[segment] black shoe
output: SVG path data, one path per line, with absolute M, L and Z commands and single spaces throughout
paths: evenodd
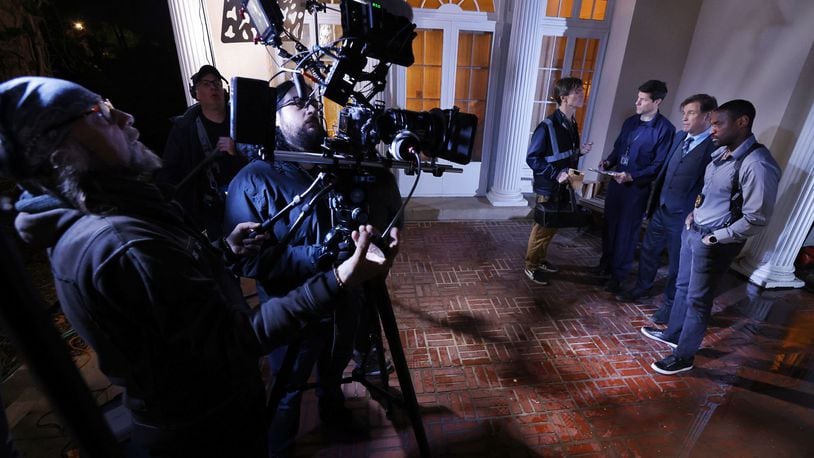
M 665 375 L 672 375 L 680 372 L 687 371 L 693 368 L 693 358 L 683 359 L 685 358 L 679 358 L 673 355 L 670 355 L 664 359 L 651 364 L 651 368 L 658 373 Z
M 644 336 L 668 345 L 672 348 L 675 348 L 679 345 L 665 338 L 664 331 L 653 327 L 642 327 L 640 330 Z
M 548 285 L 548 281 L 545 278 L 545 272 L 541 269 L 538 268 L 534 270 L 525 269 L 526 276 L 534 282 L 541 285 Z
M 621 293 L 616 295 L 615 298 L 620 301 L 627 302 L 636 302 L 643 298 L 647 297 L 647 292 L 636 288 Z
M 620 283 L 618 281 L 611 279 L 606 282 L 604 286 L 604 290 L 613 294 L 620 293 L 622 290 Z
M 544 261 L 543 263 L 538 266 L 538 269 L 548 273 L 555 273 L 559 272 L 559 268 L 555 265 L 547 261 Z

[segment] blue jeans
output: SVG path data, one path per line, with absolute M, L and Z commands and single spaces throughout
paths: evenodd
M 664 292 L 664 305 L 669 308 L 673 305 L 676 289 L 676 279 L 679 268 L 679 261 L 681 246 L 681 237 L 686 215 L 682 212 L 676 213 L 670 213 L 661 205 L 655 212 L 647 228 L 640 252 L 638 274 L 635 289 L 646 292 L 652 288 L 660 263 L 660 255 L 666 248 L 668 255 L 668 274 Z
M 681 358 L 692 358 L 700 347 L 706 330 L 714 299 L 714 287 L 726 273 L 731 263 L 741 250 L 743 244 L 718 244 L 710 246 L 704 244 L 701 240 L 704 235 L 694 228 L 683 230 L 679 268 L 676 283 L 676 294 L 665 336 L 669 340 L 678 342 L 678 346 L 673 352 L 674 356 Z

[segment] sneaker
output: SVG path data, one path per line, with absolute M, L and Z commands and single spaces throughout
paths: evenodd
M 647 297 L 647 292 L 636 288 L 620 293 L 615 296 L 616 300 L 624 302 L 636 302 L 643 298 Z
M 651 364 L 651 368 L 658 373 L 665 375 L 672 375 L 680 372 L 687 371 L 693 368 L 693 358 L 686 359 L 677 357 L 672 354 L 664 359 Z
M 541 285 L 548 285 L 548 281 L 545 278 L 545 274 L 543 270 L 539 268 L 533 270 L 525 269 L 526 276 L 534 282 Z
M 544 261 L 543 263 L 538 266 L 538 269 L 548 273 L 555 273 L 559 272 L 559 268 L 553 264 L 547 261 Z
M 677 348 L 677 344 L 665 338 L 665 332 L 656 328 L 652 327 L 642 327 L 640 330 L 642 334 L 646 337 L 660 342 L 668 345 L 672 348 Z

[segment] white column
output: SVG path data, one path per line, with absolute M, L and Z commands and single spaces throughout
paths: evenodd
M 208 16 L 205 10 L 205 2 L 182 0 L 167 0 L 171 18 L 182 77 L 182 82 L 188 105 L 192 105 L 194 101 L 188 91 L 191 76 L 204 64 L 210 64 L 215 65 L 214 54 L 207 27 L 208 21 Z
M 732 267 L 737 271 L 748 277 L 750 282 L 765 288 L 790 287 L 798 288 L 803 287 L 805 283 L 794 275 L 794 261 L 814 221 L 814 106 L 812 106 L 779 183 L 778 198 L 770 223 L 762 233 L 748 241 L 744 249 L 744 255 Z
M 515 1 L 513 14 L 505 75 L 505 82 L 496 150 L 493 154 L 494 174 L 487 197 L 493 206 L 527 206 L 527 202 L 523 197 L 520 185 L 520 172 L 528 147 L 534 92 L 537 81 L 537 66 L 541 49 L 543 33 L 539 24 L 544 15 L 546 1 Z

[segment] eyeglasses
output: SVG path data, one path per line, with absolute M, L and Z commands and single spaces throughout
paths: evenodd
M 203 85 L 208 86 L 213 89 L 219 89 L 223 88 L 223 85 L 222 80 L 218 79 L 210 80 L 205 80 L 203 79 L 198 81 L 197 85 Z
M 281 103 L 278 107 L 278 110 L 283 108 L 287 106 L 296 105 L 300 109 L 302 109 L 309 105 L 315 108 L 319 107 L 318 106 L 318 101 L 314 97 L 302 98 L 295 96 L 290 99 Z
M 83 115 L 90 115 L 95 113 L 110 124 L 115 124 L 115 119 L 114 119 L 112 111 L 114 108 L 112 104 L 108 99 L 104 99 L 93 106 L 87 111 Z

